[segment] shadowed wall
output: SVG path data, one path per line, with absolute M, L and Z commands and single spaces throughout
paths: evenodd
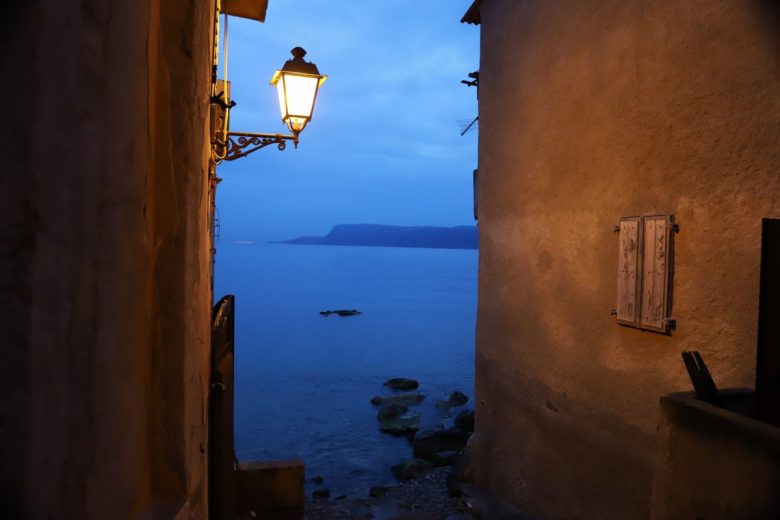
M 3 125 L 2 187 L 0 194 L 3 217 L 0 240 L 0 327 L 4 334 L 0 381 L 0 436 L 2 508 L 6 518 L 141 518 L 204 517 L 206 513 L 206 425 L 211 300 L 208 207 L 208 110 L 213 2 L 101 0 L 70 2 L 39 0 L 13 3 L 4 19 L 2 65 L 7 124 Z
M 476 370 L 477 426 L 471 445 L 477 482 L 530 512 L 548 518 L 649 518 L 659 396 L 691 387 L 679 355 L 682 350 L 700 349 L 719 386 L 751 386 L 754 380 L 761 217 L 780 215 L 780 46 L 777 11 L 769 1 L 600 1 L 484 0 L 481 5 L 480 125 L 480 264 Z M 678 328 L 669 336 L 618 326 L 609 311 L 616 307 L 618 242 L 612 228 L 621 216 L 673 213 L 681 228 L 675 239 L 673 309 Z

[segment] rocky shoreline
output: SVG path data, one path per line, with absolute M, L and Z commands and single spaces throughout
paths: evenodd
M 305 516 L 306 520 L 329 520 L 354 519 L 365 520 L 383 518 L 418 520 L 466 520 L 478 518 L 471 510 L 468 502 L 461 497 L 450 497 L 447 492 L 446 480 L 451 468 L 439 467 L 422 477 L 387 488 L 383 495 L 377 497 L 355 498 L 340 497 L 333 499 L 307 498 Z
M 407 437 L 410 449 L 410 457 L 390 467 L 398 483 L 394 486 L 372 486 L 368 497 L 331 496 L 325 480 L 318 475 L 309 480 L 318 486 L 306 501 L 306 519 L 368 519 L 372 518 L 445 519 L 451 520 L 474 518 L 473 503 L 464 492 L 466 469 L 465 455 L 467 442 L 474 430 L 474 411 L 465 408 L 469 398 L 460 391 L 452 391 L 446 400 L 437 400 L 435 408 L 442 416 L 436 418 L 440 424 L 434 428 L 419 429 L 421 413 L 414 408 L 427 398 L 424 393 L 417 391 L 420 385 L 418 381 L 406 378 L 393 378 L 383 382 L 389 394 L 373 396 L 371 402 L 378 410 L 376 416 L 380 431 L 389 435 Z

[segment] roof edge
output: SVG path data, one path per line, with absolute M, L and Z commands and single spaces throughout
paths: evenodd
M 480 9 L 480 5 L 483 0 L 474 0 L 473 2 L 461 19 L 461 23 L 465 23 L 477 25 L 481 25 Z
M 266 12 L 268 5 L 268 0 L 222 0 L 222 10 L 225 14 L 255 20 L 261 22 L 265 22 Z

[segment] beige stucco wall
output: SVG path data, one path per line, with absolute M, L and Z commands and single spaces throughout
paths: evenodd
M 481 10 L 479 193 L 480 261 L 476 372 L 477 432 L 471 444 L 477 482 L 532 513 L 551 518 L 647 518 L 650 512 L 655 433 L 660 395 L 691 388 L 679 354 L 682 350 L 699 349 L 720 386 L 751 386 L 754 378 L 761 217 L 780 217 L 780 15 L 770 0 L 603 1 L 483 0 Z M 678 326 L 670 337 L 618 326 L 609 311 L 615 307 L 618 242 L 612 228 L 621 216 L 673 213 L 681 228 L 675 239 L 673 315 Z
M 208 112 L 212 2 L 112 0 L 78 2 L 42 0 L 11 3 L 4 18 L 2 57 L 4 107 L 1 205 L 3 215 L 0 240 L 0 328 L 4 334 L 0 379 L 1 516 L 5 518 L 204 518 L 207 510 L 206 451 L 210 308 L 211 304 L 208 205 Z

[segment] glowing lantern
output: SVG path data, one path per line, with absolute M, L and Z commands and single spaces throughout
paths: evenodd
M 328 77 L 319 73 L 316 65 L 303 59 L 307 52 L 302 47 L 296 47 L 291 52 L 294 58 L 285 62 L 281 70 L 276 71 L 271 81 L 271 85 L 276 85 L 282 119 L 292 133 L 296 135 L 302 131 L 311 119 L 316 101 L 319 87 Z

